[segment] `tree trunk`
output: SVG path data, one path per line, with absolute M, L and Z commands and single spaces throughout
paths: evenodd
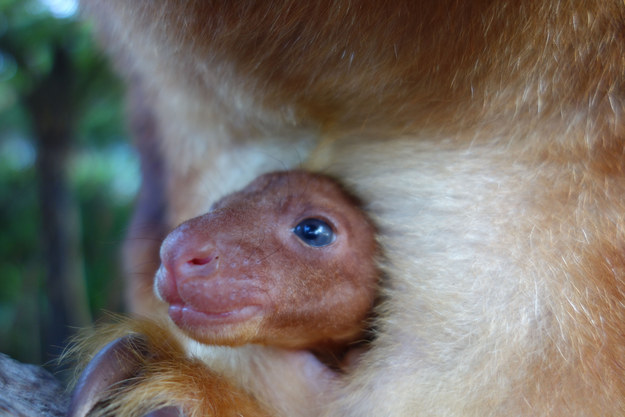
M 44 332 L 42 340 L 47 360 L 57 358 L 71 333 L 71 327 L 83 327 L 91 322 L 86 294 L 80 245 L 80 223 L 79 209 L 71 190 L 68 173 L 71 151 L 75 107 L 72 96 L 74 75 L 69 56 L 58 46 L 55 51 L 52 70 L 36 87 L 29 96 L 26 103 L 32 117 L 32 122 L 38 145 L 37 169 L 39 180 L 40 199 L 43 229 L 42 239 L 45 250 L 46 278 L 46 287 L 48 302 L 48 309 L 43 311 L 42 318 Z
M 65 416 L 69 400 L 66 390 L 52 375 L 42 368 L 34 365 L 26 365 L 13 360 L 4 354 L 0 354 L 0 415 L 10 417 L 58 417 Z

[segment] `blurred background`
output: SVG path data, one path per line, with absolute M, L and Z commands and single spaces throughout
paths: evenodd
M 44 364 L 54 371 L 54 359 L 61 351 L 68 337 L 79 327 L 88 325 L 105 311 L 120 311 L 122 307 L 122 277 L 120 271 L 120 250 L 132 205 L 140 180 L 138 160 L 126 137 L 121 83 L 115 77 L 91 37 L 89 25 L 78 20 L 76 0 L 0 0 L 0 351 L 22 362 Z

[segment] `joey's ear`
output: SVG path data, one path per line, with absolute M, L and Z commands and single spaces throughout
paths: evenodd
M 116 339 L 108 344 L 98 352 L 83 371 L 73 391 L 67 417 L 86 417 L 96 404 L 104 399 L 107 391 L 115 384 L 125 380 L 137 374 L 141 365 L 141 359 L 149 355 L 146 340 L 141 334 L 132 334 Z

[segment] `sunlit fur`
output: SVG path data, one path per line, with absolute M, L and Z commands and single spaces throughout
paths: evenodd
M 167 181 L 168 227 L 205 211 L 212 202 L 265 171 L 298 165 L 334 175 L 365 202 L 379 229 L 388 286 L 376 325 L 379 334 L 370 351 L 319 401 L 327 416 L 616 416 L 625 414 L 625 10 L 623 1 L 426 1 L 360 2 L 320 0 L 315 2 L 265 1 L 216 2 L 196 1 L 124 2 L 119 0 L 91 4 L 108 47 L 124 73 L 141 81 L 158 122 Z M 307 409 L 273 399 L 267 400 L 287 415 L 306 415 Z M 275 392 L 284 389 L 277 378 Z

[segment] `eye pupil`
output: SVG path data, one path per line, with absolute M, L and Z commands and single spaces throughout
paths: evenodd
M 331 226 L 327 223 L 319 219 L 309 218 L 311 219 L 306 219 L 299 223 L 292 231 L 306 244 L 313 247 L 320 247 L 328 245 L 334 241 L 335 236 Z

